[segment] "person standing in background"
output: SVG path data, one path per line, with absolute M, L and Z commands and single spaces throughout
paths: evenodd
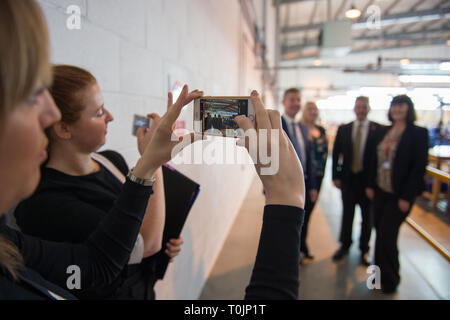
M 368 256 L 370 239 L 372 227 L 372 222 L 370 210 L 370 201 L 365 194 L 364 190 L 368 182 L 366 181 L 369 165 L 373 150 L 372 146 L 375 140 L 376 134 L 380 125 L 368 120 L 367 116 L 370 110 L 369 101 L 368 97 L 361 96 L 356 99 L 354 109 L 357 119 L 354 121 L 339 127 L 336 136 L 333 148 L 333 169 L 332 177 L 334 185 L 341 190 L 342 194 L 343 208 L 343 212 L 340 235 L 341 246 L 333 256 L 333 261 L 338 261 L 348 254 L 349 249 L 352 243 L 352 230 L 355 207 L 356 203 L 360 206 L 362 218 L 361 232 L 359 246 L 361 253 L 361 257 L 360 261 L 362 265 L 370 265 Z
M 321 188 L 322 183 L 325 172 L 325 168 L 328 155 L 328 141 L 325 128 L 317 124 L 319 113 L 317 106 L 314 102 L 307 102 L 304 109 L 300 122 L 305 125 L 308 129 L 309 134 L 307 138 L 310 144 L 312 165 L 315 173 L 315 180 L 317 188 L 317 193 L 319 193 Z M 317 196 L 315 201 L 308 202 L 306 209 L 307 214 L 306 214 L 301 236 L 301 248 L 307 248 L 306 241 L 310 216 L 314 208 L 317 201 Z M 312 258 L 312 257 L 309 253 L 309 257 Z
M 282 126 L 294 147 L 304 170 L 306 192 L 305 207 L 305 216 L 301 234 L 301 243 L 300 247 L 301 255 L 300 259 L 313 259 L 314 257 L 310 254 L 309 249 L 306 244 L 307 226 L 311 212 L 317 199 L 318 194 L 317 190 L 316 177 L 310 140 L 308 139 L 309 135 L 309 131 L 307 126 L 301 123 L 296 122 L 295 118 L 301 107 L 301 93 L 299 89 L 295 88 L 292 88 L 285 91 L 283 99 L 284 113 L 282 116 Z
M 325 170 L 328 154 L 328 141 L 326 132 L 325 128 L 317 124 L 319 116 L 319 111 L 317 105 L 313 102 L 307 102 L 304 110 L 302 114 L 301 122 L 308 127 L 309 133 L 308 140 L 310 141 L 312 150 L 312 159 L 315 170 L 316 178 L 316 183 L 318 192 L 320 192 L 321 186 L 325 172 Z
M 393 98 L 388 114 L 388 119 L 392 122 L 391 126 L 381 131 L 374 148 L 372 160 L 370 164 L 369 177 L 370 185 L 366 190 L 367 197 L 374 200 L 374 220 L 376 231 L 375 256 L 375 264 L 379 266 L 381 273 L 381 288 L 384 293 L 394 293 L 400 281 L 397 241 L 400 226 L 409 214 L 416 198 L 425 188 L 424 178 L 428 157 L 428 130 L 414 125 L 416 118 L 413 101 L 406 95 L 401 95 Z

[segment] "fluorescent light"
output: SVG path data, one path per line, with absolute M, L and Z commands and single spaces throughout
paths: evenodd
M 410 60 L 405 58 L 406 59 L 401 59 L 400 62 L 401 65 L 406 65 L 410 64 Z
M 450 62 L 448 61 L 440 63 L 439 68 L 441 70 L 446 71 L 450 71 Z
M 355 19 L 360 17 L 361 15 L 361 11 L 357 9 L 353 6 L 351 6 L 351 8 L 345 12 L 345 16 L 349 19 Z
M 441 15 L 439 14 L 436 14 L 432 15 L 428 15 L 420 17 L 422 18 L 422 21 L 435 20 L 437 20 L 441 18 Z
M 450 83 L 450 76 L 438 75 L 400 75 L 398 78 L 400 82 L 405 83 Z
M 404 65 L 400 66 L 405 70 L 438 70 L 439 68 L 439 64 L 437 63 L 431 63 L 427 64 L 423 63 L 411 63 L 413 64 Z

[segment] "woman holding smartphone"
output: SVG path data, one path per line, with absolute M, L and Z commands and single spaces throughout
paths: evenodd
M 53 67 L 53 83 L 49 90 L 62 116 L 61 120 L 51 126 L 47 131 L 49 142 L 47 162 L 41 171 L 41 180 L 37 189 L 32 196 L 20 204 L 15 211 L 16 221 L 22 232 L 46 240 L 73 243 L 83 243 L 100 223 L 106 214 L 110 211 L 121 192 L 124 178 L 129 170 L 127 163 L 119 153 L 111 151 L 93 155 L 105 142 L 108 124 L 114 118 L 104 105 L 102 93 L 94 76 L 85 70 L 74 66 L 59 65 Z M 154 192 L 149 200 L 139 235 L 128 265 L 112 285 L 100 289 L 83 291 L 77 293 L 80 298 L 93 299 L 131 299 L 146 300 L 155 298 L 153 287 L 156 281 L 155 271 L 155 261 L 150 257 L 160 251 L 165 219 L 165 202 L 162 169 L 158 168 L 155 174 Z M 138 150 L 142 155 L 158 122 L 154 121 L 148 132 L 141 128 L 138 132 Z M 182 238 L 170 240 L 166 245 L 166 252 L 172 259 L 181 251 Z M 159 119 L 158 115 L 152 113 L 151 118 Z
M 161 120 L 159 127 L 126 181 L 114 206 L 84 243 L 75 245 L 50 242 L 27 236 L 7 227 L 3 216 L 0 225 L 0 298 L 17 299 L 45 299 L 74 298 L 72 294 L 63 289 L 67 284 L 68 270 L 75 265 L 81 272 L 81 289 L 98 288 L 111 283 L 119 276 L 128 261 L 138 235 L 149 197 L 152 192 L 152 179 L 160 165 L 170 159 L 173 146 L 177 143 L 170 141 L 170 127 L 184 105 L 201 96 L 201 92 L 188 93 L 185 87 L 181 97 Z M 60 114 L 46 88 L 51 84 L 52 74 L 48 59 L 49 55 L 48 36 L 46 24 L 39 6 L 35 1 L 29 0 L 18 1 L 6 0 L 0 2 L 0 107 L 0 213 L 5 211 L 32 194 L 40 179 L 40 166 L 47 158 L 47 139 L 43 131 L 60 119 Z
M 131 171 L 113 208 L 83 244 L 56 243 L 25 235 L 6 226 L 3 215 L 0 220 L 0 299 L 72 299 L 76 298 L 67 290 L 67 269 L 76 265 L 81 271 L 81 287 L 85 289 L 109 285 L 119 276 L 129 259 L 137 238 L 152 189 L 155 174 L 159 167 L 171 159 L 173 148 L 180 143 L 185 146 L 200 138 L 192 133 L 172 142 L 173 125 L 186 104 L 201 96 L 201 91 L 189 93 L 186 85 L 174 104 L 169 93 L 169 109 L 157 122 L 154 132 L 141 157 Z M 46 159 L 47 140 L 44 131 L 59 120 L 61 116 L 46 88 L 51 85 L 51 72 L 47 28 L 39 5 L 33 0 L 2 0 L 0 6 L 0 212 L 4 212 L 32 194 L 39 182 L 41 165 Z M 266 206 L 258 251 L 250 283 L 246 290 L 246 299 L 296 299 L 298 295 L 298 272 L 300 232 L 303 217 L 304 189 L 302 170 L 295 152 L 285 134 L 279 134 L 279 170 L 275 175 L 265 176 L 260 174 L 261 165 L 255 158 L 255 166 L 266 191 Z M 280 113 L 265 109 L 256 91 L 251 97 L 255 107 L 258 132 L 273 129 L 281 131 Z M 255 130 L 250 120 L 242 117 L 236 117 L 237 124 L 245 130 Z M 292 169 L 299 170 L 300 175 L 292 175 Z

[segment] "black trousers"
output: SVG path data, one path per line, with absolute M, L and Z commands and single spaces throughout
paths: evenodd
M 352 243 L 352 230 L 355 208 L 356 204 L 360 205 L 362 217 L 361 234 L 360 233 L 359 247 L 362 253 L 367 253 L 369 250 L 369 242 L 370 240 L 373 222 L 371 211 L 371 203 L 365 193 L 365 188 L 363 182 L 363 177 L 362 172 L 358 174 L 351 174 L 348 180 L 343 184 L 342 189 L 343 212 L 340 236 L 340 240 L 342 247 L 349 249 Z
M 310 199 L 309 194 L 309 190 L 306 190 L 305 198 L 305 210 L 304 221 L 302 226 L 301 235 L 300 251 L 306 255 L 309 255 L 309 249 L 307 245 L 306 241 L 308 230 L 309 219 L 317 201 L 313 202 Z M 323 176 L 318 176 L 320 177 L 316 177 L 317 189 L 318 194 L 319 194 L 321 186 L 323 180 Z
M 378 188 L 375 193 L 374 206 L 374 221 L 376 232 L 375 255 L 375 264 L 380 268 L 381 276 L 381 283 L 382 287 L 391 290 L 396 288 L 400 282 L 399 265 L 397 241 L 400 226 L 409 214 L 413 203 L 411 203 L 410 208 L 407 212 L 403 212 L 399 209 L 398 204 L 399 199 L 396 195 L 384 192 Z

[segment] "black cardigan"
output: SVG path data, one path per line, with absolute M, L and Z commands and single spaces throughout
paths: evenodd
M 391 172 L 392 185 L 394 194 L 400 198 L 408 201 L 412 203 L 416 197 L 422 193 L 425 188 L 424 176 L 428 160 L 428 133 L 427 129 L 412 124 L 407 126 L 398 143 L 396 152 Z M 370 166 L 370 171 L 369 175 L 370 187 L 376 188 L 378 161 L 377 150 L 378 146 L 382 141 L 387 133 L 393 126 L 389 126 L 381 129 L 374 147 L 373 154 Z

